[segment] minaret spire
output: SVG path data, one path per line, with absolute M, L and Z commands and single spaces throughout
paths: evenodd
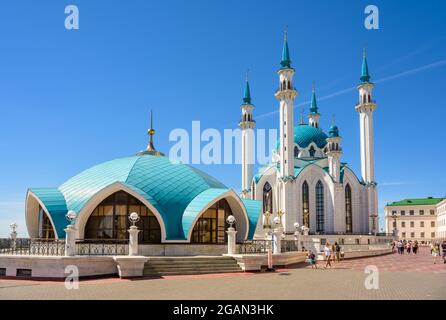
M 242 106 L 241 104 L 242 118 L 239 123 L 239 126 L 242 132 L 242 179 L 241 198 L 248 198 L 253 197 L 251 185 L 253 178 L 254 152 L 254 134 L 253 130 L 255 126 L 255 122 L 252 113 L 254 108 L 251 97 L 249 82 L 249 68 L 246 73 L 245 87 Z
M 153 137 L 155 135 L 155 131 L 153 127 L 153 113 L 151 109 L 150 114 L 150 128 L 148 129 L 149 141 L 148 145 L 146 149 L 146 150 L 140 152 L 136 155 L 145 155 L 164 156 L 164 154 L 156 150 L 154 146 Z
M 284 40 L 282 52 L 282 57 L 281 64 L 282 68 L 291 68 L 291 62 L 288 45 L 287 38 L 287 25 L 284 32 Z
M 363 48 L 363 58 L 362 62 L 361 75 L 360 79 L 362 83 L 369 83 L 371 78 L 369 73 L 367 61 L 366 54 L 366 50 L 367 49 Z
M 319 128 L 319 121 L 320 115 L 318 112 L 317 102 L 315 88 L 315 84 L 313 81 L 312 94 L 310 106 L 309 121 L 309 125 L 315 127 L 315 128 Z

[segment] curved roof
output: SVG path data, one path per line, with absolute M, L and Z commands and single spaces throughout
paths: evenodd
M 57 216 L 64 216 L 65 210 L 73 210 L 79 213 L 93 196 L 103 189 L 112 184 L 118 182 L 137 192 L 158 210 L 163 220 L 166 230 L 166 240 L 186 240 L 188 230 L 184 229 L 183 217 L 186 209 L 197 196 L 208 190 L 213 190 L 212 195 L 220 194 L 229 191 L 226 186 L 214 178 L 199 170 L 188 165 L 171 162 L 168 157 L 139 154 L 139 155 L 116 159 L 96 165 L 76 175 L 64 183 L 57 189 L 50 189 L 52 194 L 58 196 L 47 198 L 43 202 L 52 218 L 55 213 L 46 205 L 56 199 L 58 206 Z M 63 236 L 66 222 L 59 218 L 56 229 L 59 236 Z M 35 192 L 43 189 L 29 189 L 41 199 L 42 192 Z M 64 212 L 59 212 L 62 207 Z
M 317 146 L 318 148 L 322 149 L 326 144 L 327 135 L 320 129 L 314 127 L 307 124 L 300 124 L 294 127 L 294 142 L 302 148 L 307 148 L 313 141 Z M 277 142 L 276 150 L 278 150 L 280 145 L 280 141 Z

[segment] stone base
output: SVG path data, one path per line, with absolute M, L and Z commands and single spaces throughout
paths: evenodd
M 266 254 L 237 254 L 235 255 L 224 255 L 226 256 L 230 256 L 237 260 L 237 262 L 243 271 L 261 271 L 262 266 L 268 266 L 268 258 Z M 298 263 L 304 262 L 306 258 L 306 252 L 286 252 L 288 253 L 273 254 L 273 266 L 285 266 Z
M 149 257 L 139 256 L 116 256 L 112 258 L 117 264 L 118 273 L 120 278 L 126 278 L 141 277 L 143 276 L 144 264 L 148 261 Z

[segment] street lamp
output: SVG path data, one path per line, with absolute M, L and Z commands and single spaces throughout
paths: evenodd
M 234 224 L 235 224 L 236 220 L 236 219 L 233 215 L 229 215 L 227 218 L 226 222 L 229 224 L 231 229 L 232 229 Z
M 77 217 L 77 213 L 73 210 L 69 210 L 71 211 L 68 211 L 66 215 L 66 219 L 70 222 L 70 225 L 74 225 L 75 221 Z
M 137 212 L 132 212 L 132 214 L 131 212 L 128 219 L 132 224 L 131 228 L 132 227 L 136 227 L 136 223 L 140 220 L 140 218 Z

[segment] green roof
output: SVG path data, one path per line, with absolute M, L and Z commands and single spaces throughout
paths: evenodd
M 446 198 L 439 198 L 427 197 L 427 198 L 407 199 L 405 199 L 387 204 L 387 206 L 402 206 L 421 205 L 435 205 L 444 200 Z
M 361 71 L 361 75 L 360 79 L 362 83 L 369 83 L 371 78 L 369 72 L 366 56 L 364 51 L 364 53 L 362 63 Z
M 281 63 L 282 68 L 291 68 L 291 62 L 288 45 L 286 37 L 283 44 L 282 54 L 282 58 Z
M 315 114 L 319 113 L 318 112 L 318 109 L 317 104 L 315 91 L 313 88 L 312 94 L 310 108 L 310 113 Z
M 301 148 L 307 148 L 311 143 L 315 143 L 319 149 L 325 148 L 327 136 L 320 128 L 316 128 L 307 124 L 300 124 L 294 127 L 294 142 Z M 276 150 L 279 150 L 280 146 L 280 140 L 278 140 L 276 144 Z
M 246 80 L 246 84 L 244 92 L 243 103 L 246 104 L 251 104 L 251 98 L 249 82 L 247 81 Z

